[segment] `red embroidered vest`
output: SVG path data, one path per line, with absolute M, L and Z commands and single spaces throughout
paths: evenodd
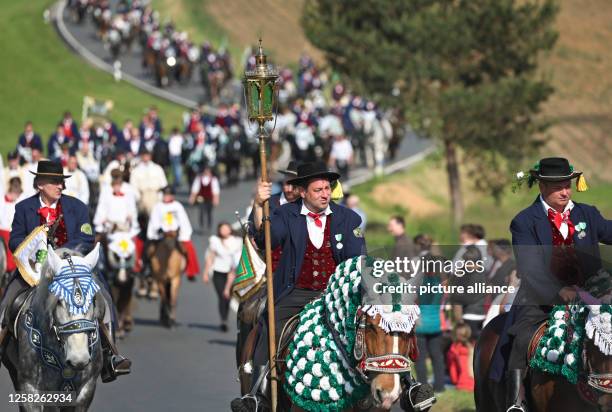
M 307 245 L 300 273 L 296 283 L 297 288 L 313 290 L 324 290 L 327 284 L 329 278 L 335 270 L 336 266 L 332 251 L 330 231 L 330 223 L 331 219 L 328 215 L 326 222 L 323 241 L 321 248 L 317 249 L 307 234 Z
M 556 226 L 553 220 L 549 219 L 552 231 L 553 247 L 553 252 L 551 258 L 551 272 L 555 277 L 567 285 L 578 285 L 580 286 L 584 284 L 584 277 L 580 269 L 574 247 L 573 232 L 568 227 L 568 237 L 564 238 L 560 231 Z
M 207 185 L 204 185 L 202 181 L 202 177 L 200 177 L 200 185 L 199 196 L 200 196 L 206 200 L 211 201 L 213 198 L 212 186 L 212 182 L 213 178 L 210 178 L 210 179 Z
M 68 241 L 64 218 L 62 218 L 56 229 L 53 237 L 53 241 L 56 248 L 63 246 Z M 61 201 L 58 201 L 56 208 L 58 218 L 62 214 L 62 210 Z M 40 215 L 40 224 L 47 224 L 45 216 Z M 47 233 L 50 234 L 50 232 Z

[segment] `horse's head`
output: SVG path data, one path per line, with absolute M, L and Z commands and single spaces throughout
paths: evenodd
M 92 350 L 99 341 L 98 319 L 103 318 L 104 308 L 104 303 L 98 300 L 103 299 L 98 292 L 100 288 L 91 271 L 97 265 L 99 254 L 99 243 L 95 247 L 88 255 L 83 256 L 71 251 L 60 249 L 58 254 L 49 246 L 46 267 L 43 273 L 48 283 L 49 297 L 47 304 L 47 309 L 50 316 L 51 325 L 63 349 L 67 365 L 78 370 L 85 368 L 91 362 Z
M 608 304 L 604 305 L 588 305 L 589 312 L 585 329 L 587 335 L 583 350 L 583 358 L 584 370 L 587 375 L 589 386 L 597 391 L 598 396 L 598 405 L 601 411 L 612 411 L 612 306 Z
M 400 380 L 400 374 L 409 373 L 411 362 L 408 358 L 414 349 L 414 323 L 418 314 L 418 306 L 410 306 L 394 312 L 391 305 L 374 305 L 363 307 L 358 313 L 357 329 L 354 350 L 354 356 L 358 362 L 357 368 L 366 375 L 370 384 L 371 395 L 376 404 L 388 411 L 398 399 L 402 391 Z

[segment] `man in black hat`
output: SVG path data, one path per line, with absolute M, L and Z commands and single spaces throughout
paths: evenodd
M 332 184 L 340 175 L 327 169 L 323 162 L 301 164 L 297 168 L 297 176 L 287 180 L 288 184 L 298 186 L 301 199 L 276 208 L 271 215 L 271 238 L 272 248 L 281 247 L 282 253 L 279 264 L 274 273 L 274 287 L 277 340 L 286 322 L 302 310 L 307 303 L 319 297 L 324 290 L 330 277 L 338 264 L 347 259 L 366 253 L 365 242 L 360 228 L 361 220 L 358 214 L 347 208 L 336 204 L 331 200 Z M 266 364 L 268 360 L 268 325 L 264 322 L 255 348 L 253 360 L 254 367 L 252 379 L 258 400 L 265 402 L 266 379 L 257 379 L 266 374 Z M 262 204 L 271 197 L 271 183 L 260 181 L 255 199 L 254 210 L 254 226 L 257 232 L 256 240 L 260 249 L 264 248 Z M 232 411 L 243 411 L 254 410 L 252 397 L 236 398 L 232 403 Z M 262 381 L 260 387 L 256 387 L 258 381 Z
M 10 250 L 14 253 L 18 247 L 33 230 L 43 224 L 49 226 L 48 241 L 54 248 L 68 248 L 85 254 L 91 251 L 94 245 L 93 231 L 89 219 L 88 207 L 77 198 L 61 194 L 65 186 L 63 181 L 71 175 L 64 175 L 61 164 L 45 160 L 41 160 L 38 164 L 34 180 L 34 188 L 38 190 L 36 194 L 18 203 L 15 208 L 15 213 L 9 243 Z M 6 325 L 7 318 L 6 313 L 17 296 L 30 287 L 17 272 L 10 283 L 0 304 L 0 358 L 8 329 Z M 117 353 L 113 353 L 115 346 L 103 338 L 105 365 L 102 378 L 105 383 L 114 380 L 117 375 L 129 373 L 131 362 Z M 105 295 L 109 307 L 114 307 L 110 297 Z M 102 332 L 101 336 L 108 336 Z
M 572 201 L 571 179 L 577 178 L 577 191 L 586 191 L 586 184 L 581 172 L 575 171 L 566 158 L 544 158 L 531 170 L 528 183 L 530 187 L 537 181 L 540 193 L 532 205 L 519 213 L 510 224 L 518 274 L 521 279 L 521 286 L 515 298 L 509 318 L 512 325 L 507 329 L 513 343 L 506 376 L 508 411 L 527 411 L 527 406 L 522 385 L 527 367 L 527 352 L 530 341 L 537 327 L 548 318 L 552 305 L 569 303 L 576 298 L 575 286 L 581 287 L 589 276 L 594 275 L 601 266 L 598 243 L 612 244 L 612 221 L 604 219 L 598 210 L 593 206 Z

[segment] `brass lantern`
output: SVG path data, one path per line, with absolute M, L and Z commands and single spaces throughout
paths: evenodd
M 257 121 L 262 129 L 264 123 L 273 119 L 276 112 L 278 95 L 277 80 L 279 77 L 278 71 L 271 65 L 267 64 L 267 59 L 263 51 L 260 38 L 259 43 L 259 50 L 256 56 L 256 65 L 254 70 L 245 71 L 245 76 L 243 81 L 249 121 Z

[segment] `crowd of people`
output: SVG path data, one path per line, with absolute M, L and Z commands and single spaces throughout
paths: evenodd
M 433 387 L 436 392 L 443 392 L 448 382 L 461 390 L 472 391 L 474 387 L 474 375 L 472 364 L 475 344 L 483 328 L 495 315 L 508 310 L 514 298 L 514 293 L 472 293 L 468 294 L 450 293 L 428 293 L 419 294 L 418 300 L 421 316 L 416 328 L 419 356 L 415 364 L 418 381 L 424 382 L 428 381 L 427 362 L 431 361 L 431 370 L 433 374 Z M 389 219 L 387 230 L 394 239 L 393 247 L 389 250 L 388 258 L 393 261 L 406 258 L 441 262 L 440 268 L 446 261 L 483 262 L 483 271 L 464 277 L 446 271 L 436 270 L 423 272 L 422 284 L 430 286 L 437 285 L 450 285 L 483 283 L 494 286 L 513 286 L 517 291 L 520 284 L 517 274 L 511 243 L 508 239 L 500 239 L 486 240 L 485 228 L 478 224 L 465 224 L 461 226 L 457 245 L 437 245 L 434 238 L 428 234 L 422 233 L 412 237 L 408 235 L 404 218 L 398 215 Z

